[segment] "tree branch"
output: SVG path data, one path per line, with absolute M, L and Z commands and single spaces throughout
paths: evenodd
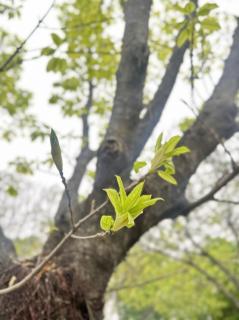
M 153 130 L 159 121 L 168 99 L 173 89 L 179 71 L 187 48 L 188 48 L 188 43 L 185 43 L 183 47 L 179 48 L 176 45 L 173 50 L 172 54 L 166 69 L 162 80 L 152 100 L 147 107 L 147 111 L 143 119 L 139 122 L 135 137 L 136 142 L 134 146 L 133 156 L 134 160 L 138 157 L 141 151 L 152 133 Z
M 0 226 L 0 270 L 1 272 L 10 265 L 11 265 L 12 261 L 12 258 L 16 258 L 16 251 L 14 246 L 11 240 L 6 237 L 3 232 L 2 228 Z
M 128 141 L 133 127 L 137 125 L 139 114 L 142 108 L 143 91 L 147 68 L 149 52 L 148 45 L 148 24 L 151 5 L 152 0 L 128 0 L 125 4 L 124 10 L 125 16 L 125 29 L 123 39 L 121 58 L 117 73 L 117 85 L 113 109 L 108 130 L 106 136 L 120 137 L 124 141 Z
M 8 66 L 22 50 L 28 41 L 40 26 L 48 15 L 51 10 L 54 6 L 55 2 L 55 0 L 53 0 L 52 4 L 50 6 L 42 17 L 38 22 L 37 24 L 29 34 L 15 50 L 12 55 L 10 55 L 6 61 L 0 66 L 0 72 L 4 72 L 7 68 Z
M 89 148 L 89 127 L 88 120 L 89 112 L 92 106 L 93 102 L 93 90 L 94 88 L 91 80 L 88 82 L 89 88 L 88 98 L 85 107 L 86 111 L 82 117 L 82 123 L 83 127 L 82 129 L 83 147 L 78 157 L 72 176 L 67 184 L 69 192 L 68 192 L 71 196 L 71 205 L 74 211 L 78 203 L 78 190 L 85 173 L 88 163 L 95 157 L 96 153 Z M 66 189 L 63 194 L 56 213 L 55 217 L 55 221 L 57 226 L 64 230 L 67 229 L 68 225 L 67 221 L 68 217 L 67 213 L 68 211 L 68 199 Z

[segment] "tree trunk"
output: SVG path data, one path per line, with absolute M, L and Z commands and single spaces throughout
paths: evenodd
M 189 180 L 203 160 L 213 152 L 222 139 L 228 139 L 239 129 L 235 120 L 237 111 L 234 101 L 239 87 L 239 27 L 237 26 L 229 56 L 225 63 L 223 73 L 212 95 L 205 105 L 194 125 L 184 134 L 183 143 L 191 149 L 191 153 L 176 160 L 178 186 L 175 188 L 164 183 L 155 175 L 148 176 L 145 183 L 145 192 L 166 199 L 165 203 L 160 203 L 149 209 L 137 220 L 134 228 L 121 230 L 115 234 L 102 238 L 83 240 L 70 239 L 47 266 L 24 287 L 11 294 L 0 297 L 0 319 L 35 319 L 39 320 L 48 319 L 84 319 L 101 320 L 104 303 L 104 294 L 109 280 L 115 268 L 125 257 L 130 249 L 146 231 L 166 218 L 174 218 L 182 214 L 187 215 L 190 211 L 190 204 L 185 198 L 185 190 Z M 125 184 L 129 183 L 129 174 L 133 163 L 140 153 L 159 120 L 175 82 L 188 44 L 179 49 L 175 46 L 161 83 L 142 120 L 139 116 L 143 108 L 143 92 L 148 62 L 148 23 L 150 14 L 151 0 L 128 0 L 124 6 L 125 20 L 125 30 L 123 40 L 121 59 L 117 73 L 117 86 L 111 118 L 105 138 L 97 154 L 97 172 L 93 191 L 86 201 L 82 203 L 74 202 L 74 213 L 76 220 L 86 216 L 94 201 L 96 206 L 105 200 L 105 195 L 101 188 L 114 184 L 114 175 L 119 174 L 124 178 Z M 30 271 L 59 241 L 70 227 L 65 193 L 61 201 L 55 220 L 58 230 L 51 235 L 44 247 L 42 255 L 32 260 L 17 264 L 12 262 L 12 267 L 3 273 L 0 280 L 2 288 L 14 280 L 13 275 L 18 280 Z M 99 232 L 99 221 L 101 213 L 111 213 L 113 209 L 108 205 L 104 210 L 93 217 L 78 230 L 77 235 L 89 235 Z M 72 192 L 77 192 L 83 174 L 79 174 L 80 165 L 78 161 L 71 180 Z M 83 167 L 93 156 L 87 150 Z

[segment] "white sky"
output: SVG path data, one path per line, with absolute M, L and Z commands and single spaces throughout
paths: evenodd
M 61 132 L 67 132 L 73 129 L 76 133 L 80 133 L 79 123 L 77 119 L 62 118 L 58 107 L 49 105 L 48 101 L 51 91 L 51 85 L 54 79 L 54 75 L 45 71 L 47 59 L 42 58 L 38 60 L 24 63 L 24 67 L 22 81 L 22 86 L 33 92 L 32 109 L 34 113 L 38 115 L 39 119 L 53 127 Z M 181 101 L 181 99 L 190 100 L 190 87 L 181 81 L 178 81 L 175 89 L 168 102 L 167 109 L 164 113 L 162 122 L 159 126 L 158 132 L 162 130 L 171 133 L 170 131 L 174 124 L 178 124 L 183 117 L 193 115 Z M 24 39 L 37 23 L 40 17 L 44 14 L 52 2 L 49 0 L 43 0 L 39 1 L 33 0 L 25 0 L 24 8 L 21 18 L 17 21 L 5 21 L 6 26 L 12 31 L 18 34 Z M 13 159 L 17 155 L 27 155 L 33 158 L 42 159 L 43 155 L 49 152 L 49 146 L 47 142 L 43 144 L 33 143 L 23 140 L 18 140 L 10 144 L 0 141 L 1 157 L 0 170 L 4 169 L 7 160 Z M 26 47 L 29 49 L 44 47 L 51 43 L 50 36 L 51 31 L 44 29 L 38 29 L 31 38 Z M 239 0 L 214 0 L 220 6 L 219 10 L 234 14 L 239 13 Z M 57 26 L 56 12 L 53 9 L 45 21 L 45 25 L 53 26 Z M 205 99 L 214 85 L 210 82 L 201 85 L 201 93 Z M 76 144 L 67 145 L 67 153 L 72 154 L 75 148 Z M 70 174 L 69 169 L 65 175 Z M 59 0 L 55 3 L 58 3 L 63 0 Z M 122 31 L 119 30 L 119 37 Z M 205 90 L 206 87 L 210 89 Z

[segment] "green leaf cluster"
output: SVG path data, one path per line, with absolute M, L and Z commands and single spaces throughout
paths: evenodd
M 162 143 L 163 135 L 161 134 L 158 138 L 156 143 L 155 150 L 155 154 L 151 162 L 150 174 L 156 171 L 157 171 L 158 175 L 164 180 L 172 184 L 176 185 L 177 183 L 176 179 L 172 176 L 175 174 L 175 167 L 173 161 L 172 162 L 173 157 L 182 155 L 183 154 L 190 152 L 190 150 L 185 146 L 181 146 L 177 147 L 178 143 L 180 142 L 181 138 L 180 136 L 174 136 L 168 140 L 168 141 L 163 144 Z
M 119 192 L 112 188 L 104 189 L 115 211 L 115 219 L 109 215 L 103 215 L 100 222 L 101 228 L 106 231 L 117 231 L 125 227 L 130 228 L 135 225 L 135 220 L 138 216 L 142 214 L 144 209 L 155 204 L 158 201 L 163 199 L 161 198 L 152 198 L 152 195 L 142 195 L 144 185 L 144 181 L 135 186 L 131 192 L 127 195 L 126 191 L 121 178 L 117 175 L 116 177 L 119 189 Z
M 71 117 L 73 116 L 82 117 L 82 109 L 84 109 L 89 95 L 89 82 L 93 83 L 96 94 L 93 95 L 91 113 L 97 114 L 98 116 L 103 117 L 107 114 L 112 105 L 112 99 L 111 92 L 119 57 L 116 49 L 116 45 L 107 31 L 112 24 L 115 5 L 111 4 L 105 5 L 104 1 L 98 0 L 74 0 L 72 3 L 64 2 L 58 7 L 61 30 L 51 34 L 52 44 L 42 49 L 41 54 L 48 57 L 47 71 L 57 73 L 60 78 L 54 84 L 54 90 L 49 100 L 51 104 L 55 104 L 60 107 L 64 115 Z
M 152 160 L 151 160 L 149 173 L 157 172 L 158 175 L 164 180 L 176 186 L 177 182 L 174 177 L 175 171 L 175 167 L 173 162 L 173 158 L 184 154 L 190 152 L 189 148 L 185 146 L 177 146 L 181 139 L 181 136 L 174 136 L 164 143 L 162 142 L 163 138 L 163 134 L 160 134 L 157 140 L 155 147 L 155 152 Z M 142 161 L 136 161 L 133 167 L 136 173 L 138 173 L 140 169 L 146 166 L 148 162 Z
M 197 8 L 195 4 L 191 1 L 183 7 L 177 4 L 177 10 L 184 14 L 187 18 L 182 22 L 178 24 L 178 27 L 182 29 L 177 39 L 177 43 L 178 47 L 182 47 L 186 42 L 186 41 L 193 42 L 193 46 L 196 46 L 199 41 L 200 36 L 205 42 L 205 37 L 216 31 L 220 29 L 220 25 L 216 17 L 210 15 L 212 10 L 213 10 L 219 7 L 216 3 L 207 3 Z

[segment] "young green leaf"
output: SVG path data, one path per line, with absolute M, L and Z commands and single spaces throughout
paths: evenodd
M 53 53 L 54 55 L 55 49 L 48 47 L 46 47 L 41 50 L 41 55 L 48 56 L 52 55 Z
M 125 204 L 125 208 L 123 208 L 127 211 L 134 206 L 136 202 L 140 197 L 143 189 L 144 183 L 145 182 L 142 182 L 140 183 L 134 187 L 134 188 L 127 197 Z
M 157 198 L 151 199 L 152 195 L 141 195 L 144 185 L 144 181 L 135 186 L 128 196 L 127 195 L 122 181 L 120 177 L 116 176 L 117 181 L 119 186 L 119 192 L 113 189 L 107 189 L 103 190 L 107 193 L 107 195 L 115 210 L 116 215 L 115 220 L 110 216 L 102 216 L 105 218 L 101 218 L 101 228 L 104 230 L 118 231 L 124 227 L 130 228 L 134 226 L 135 222 L 133 221 L 141 214 L 142 214 L 144 209 L 155 204 L 159 200 L 162 198 Z
M 156 152 L 161 148 L 162 144 L 163 137 L 163 133 L 161 133 L 157 139 L 155 147 L 155 152 Z
M 116 175 L 117 182 L 119 187 L 119 192 L 122 208 L 125 204 L 126 200 L 127 197 L 126 192 L 124 188 L 124 186 L 122 180 L 120 176 Z
M 181 48 L 189 38 L 190 36 L 190 35 L 187 28 L 184 28 L 180 33 L 178 37 L 177 38 L 176 42 L 178 47 Z
M 109 189 L 102 189 L 106 192 L 109 199 L 115 210 L 116 214 L 120 214 L 122 210 L 122 206 L 120 197 L 118 193 L 115 189 L 107 188 Z
M 64 172 L 63 171 L 63 163 L 62 159 L 61 150 L 57 136 L 54 130 L 52 128 L 51 130 L 50 136 L 51 152 L 53 161 L 57 168 L 60 173 Z
M 164 180 L 174 185 L 177 185 L 177 181 L 176 180 L 173 176 L 169 174 L 164 171 L 159 170 L 158 172 L 157 170 L 158 175 Z
M 173 156 L 178 156 L 183 154 L 191 152 L 190 151 L 190 150 L 189 148 L 185 146 L 180 146 L 182 147 L 177 147 L 173 152 Z
M 107 215 L 103 215 L 100 220 L 100 226 L 102 230 L 106 231 L 110 231 L 113 226 L 114 222 L 114 220 L 111 216 Z
M 138 173 L 140 169 L 146 166 L 148 164 L 144 161 L 137 161 L 135 162 L 134 163 L 133 168 L 136 173 Z

